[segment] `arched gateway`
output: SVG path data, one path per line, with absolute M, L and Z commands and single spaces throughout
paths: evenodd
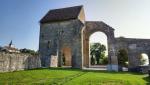
M 108 46 L 107 44 L 108 48 L 108 62 L 109 60 L 108 65 L 108 70 L 117 70 L 118 66 L 117 63 L 117 59 L 115 51 L 115 42 L 114 33 L 114 29 L 109 26 L 106 24 L 102 22 L 96 21 L 86 21 L 85 26 L 86 26 L 83 30 L 83 35 L 82 33 L 83 39 L 83 64 L 84 62 L 83 66 L 85 67 L 89 67 L 90 62 L 89 55 L 89 39 L 90 35 L 94 33 L 94 32 L 98 32 L 99 31 L 104 33 L 105 35 L 106 33 L 107 38 Z
M 97 31 L 99 31 L 103 32 L 107 35 L 108 43 L 108 51 L 109 61 L 108 70 L 113 70 L 117 71 L 118 70 L 117 63 L 117 58 L 115 54 L 114 41 L 115 41 L 114 36 L 114 29 L 102 22 L 88 21 L 89 22 L 85 21 L 85 19 L 84 10 L 82 6 L 76 6 L 74 7 L 65 8 L 59 9 L 51 10 L 44 16 L 40 22 L 41 27 L 40 28 L 40 34 L 39 51 L 41 56 L 42 66 L 48 67 L 51 66 L 57 66 L 70 65 L 74 68 L 79 68 L 88 67 L 89 65 L 89 36 L 93 33 Z M 57 60 L 58 58 L 58 62 L 57 64 Z

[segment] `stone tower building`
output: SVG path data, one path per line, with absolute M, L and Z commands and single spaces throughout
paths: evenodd
M 82 29 L 84 29 L 85 20 L 84 11 L 82 6 L 75 6 L 77 7 L 72 7 L 60 9 L 51 10 L 44 16 L 40 22 L 41 23 L 40 30 L 40 42 L 39 50 L 42 57 L 41 59 L 42 61 L 42 66 L 44 66 L 49 67 L 51 62 L 51 56 L 57 56 L 58 58 L 58 66 L 62 66 L 62 56 L 65 56 L 65 53 L 67 53 L 67 56 L 71 59 L 67 61 L 69 61 L 72 63 L 67 63 L 72 65 L 72 67 L 77 68 L 82 68 L 82 39 L 81 35 L 82 33 Z

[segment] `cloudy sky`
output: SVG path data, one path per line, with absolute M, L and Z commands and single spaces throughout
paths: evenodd
M 39 35 L 39 28 L 40 28 L 39 24 L 39 20 L 51 9 L 61 8 L 79 5 L 83 5 L 85 10 L 86 20 L 89 21 L 102 21 L 109 25 L 115 29 L 115 36 L 117 37 L 122 36 L 132 38 L 150 38 L 150 0 L 0 0 L 0 46 L 2 46 L 6 45 L 12 40 L 16 47 L 21 48 L 28 48 L 36 50 L 38 49 Z

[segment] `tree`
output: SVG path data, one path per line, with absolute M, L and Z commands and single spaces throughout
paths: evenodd
M 95 63 L 95 59 L 93 55 L 91 57 L 91 65 L 94 65 Z
M 127 50 L 123 49 L 120 49 L 118 52 L 117 57 L 118 55 L 118 64 L 123 67 L 127 67 L 128 66 L 126 62 L 128 62 L 128 57 Z
M 108 56 L 107 58 L 106 56 L 102 58 L 101 64 L 108 64 Z
M 91 64 L 95 63 L 94 62 L 92 58 L 94 58 L 93 55 L 94 57 L 95 55 L 95 59 L 97 63 L 95 64 L 100 64 L 100 58 L 103 57 L 103 53 L 105 53 L 106 49 L 105 45 L 98 43 L 93 43 L 92 45 L 91 43 L 90 50 L 91 60 Z
M 39 53 L 33 50 L 24 48 L 25 49 L 20 49 L 21 54 L 22 53 L 26 53 L 34 55 L 37 55 Z

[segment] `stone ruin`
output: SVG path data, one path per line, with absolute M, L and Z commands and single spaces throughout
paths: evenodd
M 90 63 L 89 54 L 89 36 L 95 32 L 99 31 L 104 33 L 107 37 L 108 47 L 108 62 L 109 62 L 107 66 L 109 71 L 118 71 L 118 63 L 117 54 L 118 50 L 122 49 L 126 49 L 128 52 L 129 70 L 133 70 L 137 68 L 140 64 L 140 59 L 139 54 L 144 53 L 148 54 L 149 57 L 150 55 L 150 39 L 145 39 L 125 38 L 115 38 L 114 35 L 114 29 L 108 25 L 101 21 L 87 21 L 85 20 L 85 16 L 83 6 L 73 6 L 75 7 L 71 7 L 58 9 L 51 10 L 41 19 L 40 24 L 40 34 L 39 47 L 39 51 L 41 58 L 41 65 L 44 67 L 51 67 L 58 66 L 60 67 L 64 65 L 63 60 L 64 59 L 66 60 L 64 64 L 70 66 L 73 68 L 79 68 L 81 69 L 85 67 L 89 67 Z

